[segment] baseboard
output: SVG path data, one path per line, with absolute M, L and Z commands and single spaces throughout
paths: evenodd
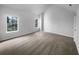
M 19 38 L 20 37 L 29 35 L 35 33 L 35 32 L 30 32 L 32 33 L 24 34 L 19 36 L 13 37 L 8 39 L 2 40 L 0 42 L 1 43 L 5 41 L 7 41 L 15 38 Z M 35 31 L 37 32 L 39 31 Z

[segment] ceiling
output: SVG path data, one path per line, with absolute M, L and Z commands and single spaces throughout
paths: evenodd
M 57 4 L 55 5 L 60 6 L 70 11 L 75 12 L 76 12 L 79 7 L 79 4 L 70 4 L 73 6 L 69 6 L 69 4 Z
M 29 10 L 34 13 L 39 14 L 45 11 L 50 5 L 51 4 L 3 4 L 5 5 L 1 5 L 3 6 L 16 9 L 16 10 L 20 10 L 25 11 Z
M 34 13 L 39 14 L 43 12 L 48 8 L 53 5 L 54 7 L 54 5 L 62 7 L 70 11 L 75 12 L 76 12 L 79 7 L 79 4 L 72 4 L 72 6 L 69 6 L 69 4 L 3 4 L 2 6 L 13 8 L 18 10 L 27 11 L 25 10 L 30 10 Z

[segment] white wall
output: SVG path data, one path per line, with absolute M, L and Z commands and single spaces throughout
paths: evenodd
M 4 40 L 7 39 L 18 36 L 30 33 L 37 31 L 38 31 L 38 29 L 34 27 L 34 18 L 37 16 L 29 10 L 24 11 L 10 8 L 6 7 L 0 6 L 0 40 Z M 19 19 L 19 31 L 18 32 L 6 33 L 6 24 L 7 16 L 17 16 Z
M 74 34 L 74 40 L 76 44 L 78 52 L 79 54 L 79 7 L 76 13 L 76 16 L 74 20 L 75 21 L 74 24 L 75 22 L 74 26 L 75 25 L 74 29 L 75 27 Z
M 44 17 L 44 31 L 46 32 L 50 32 L 62 35 L 66 36 L 73 37 L 73 31 L 74 17 L 74 13 L 72 13 L 72 12 L 61 7 L 56 6 L 52 6 L 45 12 Z

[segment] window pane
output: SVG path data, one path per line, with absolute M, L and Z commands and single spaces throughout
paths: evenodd
M 18 26 L 17 21 L 17 17 L 14 16 L 10 17 L 12 16 L 7 16 L 7 31 L 17 31 L 18 28 L 17 24 Z

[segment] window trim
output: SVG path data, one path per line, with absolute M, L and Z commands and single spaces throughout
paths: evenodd
M 6 16 L 6 33 L 11 33 L 20 31 L 19 30 L 19 19 L 17 15 L 16 17 L 15 15 L 16 18 L 17 17 L 17 25 L 18 23 L 17 27 L 18 27 L 16 31 L 7 31 L 7 18 L 8 16 Z M 9 17 L 15 17 L 11 16 Z

